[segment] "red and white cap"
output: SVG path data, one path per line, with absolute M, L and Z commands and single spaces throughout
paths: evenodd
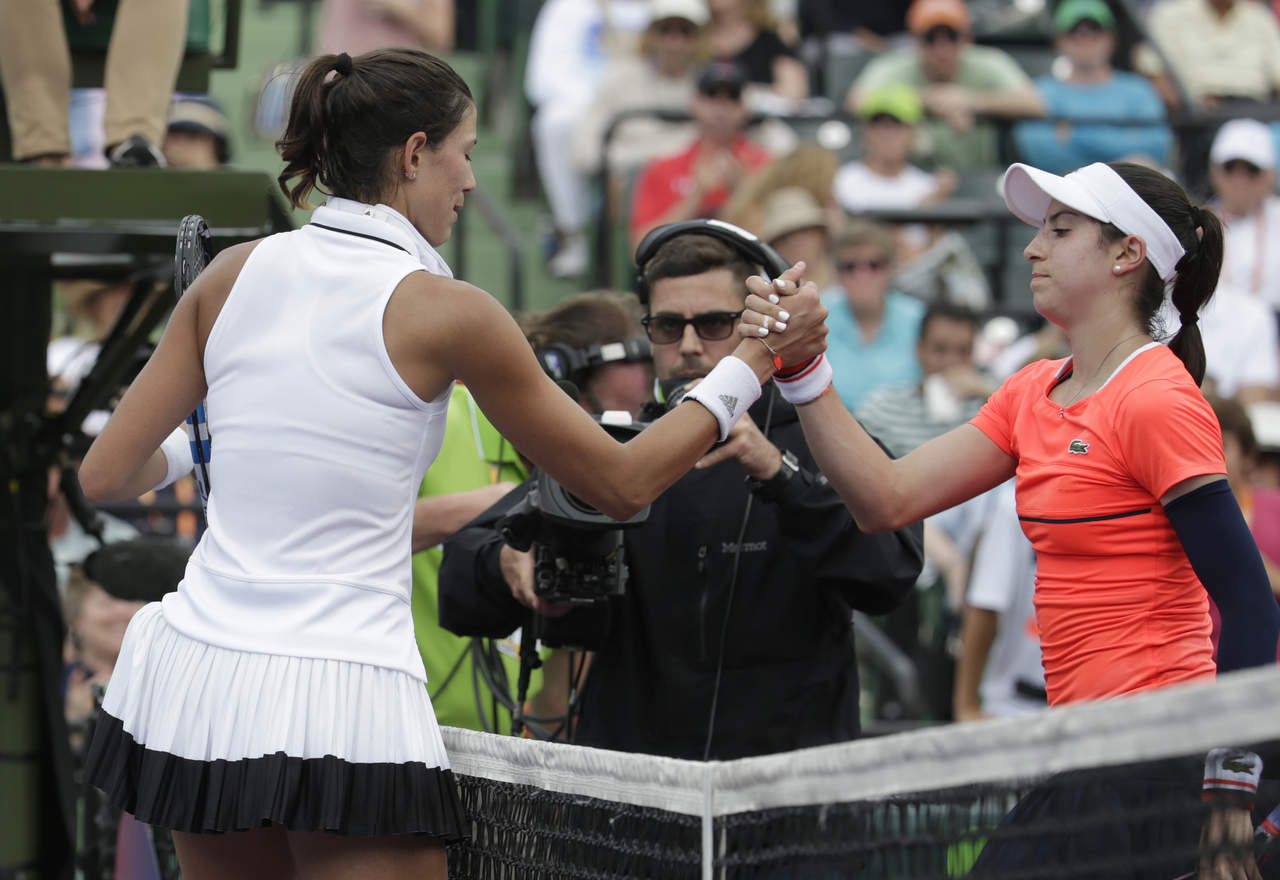
M 1072 209 L 1099 221 L 1112 224 L 1126 234 L 1140 237 L 1146 245 L 1147 256 L 1163 280 L 1169 282 L 1176 274 L 1176 265 L 1186 252 L 1171 228 L 1111 167 L 1103 163 L 1094 163 L 1063 176 L 1056 175 L 1021 163 L 1015 163 L 1006 171 L 1001 183 L 1002 195 L 1011 212 L 1026 223 L 1039 228 L 1043 223 L 1050 204 L 1055 200 Z

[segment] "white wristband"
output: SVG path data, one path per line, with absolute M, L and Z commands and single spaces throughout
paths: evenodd
M 1204 772 L 1203 789 L 1204 793 L 1226 791 L 1234 792 L 1243 796 L 1251 802 L 1256 794 L 1262 770 L 1262 760 L 1257 754 L 1243 749 L 1235 748 L 1215 748 L 1206 755 Z
M 166 464 L 166 473 L 164 479 L 151 489 L 157 491 L 170 485 L 183 476 L 190 472 L 194 466 L 191 454 L 191 447 L 184 429 L 180 426 L 166 438 L 160 447 L 160 451 L 164 457 Z
M 738 419 L 760 397 L 761 391 L 759 380 L 750 366 L 745 361 L 730 355 L 723 358 L 698 385 L 684 396 L 685 400 L 695 400 L 711 412 L 719 424 L 719 440 L 723 442 Z
M 833 369 L 824 354 L 819 354 L 803 371 L 791 376 L 774 375 L 773 379 L 783 398 L 794 405 L 809 403 L 822 395 L 832 383 Z

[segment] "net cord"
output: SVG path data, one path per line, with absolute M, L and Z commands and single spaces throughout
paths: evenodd
M 1213 682 L 1173 687 L 1129 697 L 1048 710 L 1032 717 L 998 719 L 921 730 L 755 758 L 701 762 L 514 739 L 445 727 L 442 731 L 454 772 L 711 819 L 754 810 L 883 797 L 1018 778 L 1034 778 L 1065 771 L 1175 757 L 1220 746 L 1264 741 L 1280 737 L 1280 667 L 1267 667 L 1230 673 Z

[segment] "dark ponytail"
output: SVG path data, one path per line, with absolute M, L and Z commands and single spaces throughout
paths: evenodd
M 322 55 L 310 62 L 300 75 L 293 94 L 286 131 L 276 146 L 286 164 L 277 181 L 293 207 L 308 208 L 307 198 L 312 189 L 324 185 L 332 194 L 365 202 L 378 202 L 396 183 L 390 155 L 415 132 L 424 131 L 429 149 L 437 149 L 457 126 L 473 103 L 469 87 L 447 63 L 421 50 L 395 49 L 369 52 L 352 59 L 347 53 Z
M 1171 300 L 1181 319 L 1181 327 L 1168 343 L 1198 385 L 1203 381 L 1206 364 L 1204 346 L 1197 322 L 1199 312 L 1208 302 L 1216 288 L 1223 258 L 1223 231 L 1221 223 L 1212 212 L 1191 203 L 1184 190 L 1174 181 L 1161 172 L 1133 163 L 1113 162 L 1107 164 L 1166 222 L 1186 252 L 1177 264 L 1172 287 Z M 1138 322 L 1154 336 L 1158 331 L 1156 320 L 1165 298 L 1165 283 L 1149 261 L 1136 304 Z M 1114 241 L 1124 238 L 1126 234 L 1111 224 L 1102 224 L 1103 239 Z

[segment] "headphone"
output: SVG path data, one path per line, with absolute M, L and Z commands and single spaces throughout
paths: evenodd
M 717 219 L 696 219 L 662 225 L 648 232 L 637 246 L 634 257 L 636 267 L 635 291 L 641 303 L 647 307 L 649 302 L 649 287 L 645 275 L 645 266 L 664 244 L 674 238 L 690 234 L 706 235 L 717 239 L 729 245 L 752 263 L 761 266 L 770 278 L 776 278 L 792 265 L 772 247 L 747 230 L 733 224 Z
M 554 380 L 571 382 L 578 386 L 583 374 L 589 370 L 610 363 L 646 362 L 651 360 L 651 351 L 648 339 L 642 336 L 625 338 L 619 341 L 593 344 L 583 349 L 560 343 L 551 343 L 536 350 L 536 355 L 542 368 Z

